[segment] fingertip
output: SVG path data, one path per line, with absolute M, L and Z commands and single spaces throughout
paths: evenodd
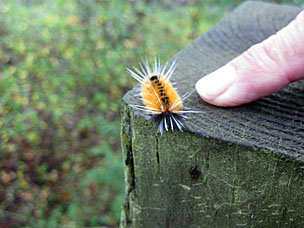
M 196 88 L 199 94 L 203 97 L 208 100 L 212 100 L 216 98 L 218 96 L 226 91 L 232 83 L 236 80 L 237 76 L 235 68 L 229 65 L 226 65 L 200 79 L 196 84 Z
M 231 65 L 226 65 L 200 79 L 195 86 L 198 93 L 203 100 L 210 104 L 223 107 L 231 106 L 234 101 L 232 96 L 230 99 L 222 99 L 222 97 L 227 97 L 227 92 L 230 88 L 237 80 L 238 76 L 235 68 Z

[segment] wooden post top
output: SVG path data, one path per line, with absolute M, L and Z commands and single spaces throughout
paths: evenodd
M 191 119 L 184 122 L 186 130 L 202 136 L 209 137 L 232 143 L 273 152 L 288 158 L 304 162 L 304 81 L 300 81 L 291 84 L 279 92 L 249 104 L 231 108 L 221 108 L 210 105 L 201 100 L 197 93 L 193 92 L 191 96 L 184 104 L 192 110 L 197 110 L 205 112 L 205 114 L 191 114 Z M 217 69 L 255 44 L 260 42 L 272 35 L 292 21 L 301 10 L 300 8 L 259 2 L 245 2 L 208 31 L 168 61 L 176 60 L 177 67 L 172 79 L 181 95 L 195 90 L 195 82 L 203 76 Z M 140 104 L 133 96 L 137 93 L 133 90 L 125 95 L 124 102 L 128 104 Z

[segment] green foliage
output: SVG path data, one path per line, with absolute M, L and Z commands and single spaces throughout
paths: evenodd
M 222 17 L 227 7 L 233 7 L 242 1 L 164 1 L 155 1 L 113 0 L 109 1 L 87 0 L 60 0 L 48 1 L 8 0 L 0 3 L 0 148 L 1 152 L 0 175 L 0 227 L 5 221 L 12 227 L 57 227 L 61 225 L 93 226 L 102 225 L 115 226 L 119 221 L 120 209 L 124 194 L 123 162 L 120 155 L 119 130 L 120 126 L 119 113 L 120 102 L 124 93 L 137 83 L 125 73 L 125 67 L 135 65 L 145 56 L 151 59 L 158 55 L 164 62 L 207 30 Z

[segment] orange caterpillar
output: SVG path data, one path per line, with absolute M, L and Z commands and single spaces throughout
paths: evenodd
M 141 71 L 133 66 L 134 71 L 127 68 L 127 70 L 131 76 L 141 83 L 141 90 L 140 95 L 143 102 L 145 106 L 135 105 L 131 106 L 147 113 L 151 119 L 158 123 L 158 131 L 161 135 L 164 130 L 169 131 L 169 129 L 173 130 L 177 127 L 181 132 L 184 127 L 182 123 L 183 118 L 187 118 L 182 114 L 189 112 L 194 112 L 192 111 L 183 111 L 183 100 L 187 98 L 190 94 L 180 97 L 176 90 L 169 81 L 174 72 L 175 68 L 175 60 L 167 70 L 168 63 L 161 65 L 160 60 L 155 59 L 154 64 L 152 70 L 147 60 L 144 65 L 140 64 Z

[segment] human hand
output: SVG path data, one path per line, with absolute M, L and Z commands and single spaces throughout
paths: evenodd
M 202 99 L 211 104 L 223 107 L 237 106 L 243 104 L 248 103 L 271 94 L 285 87 L 292 82 L 304 79 L 304 10 L 291 23 L 272 36 L 260 43 L 252 46 L 246 51 L 222 67 L 199 80 L 196 84 L 196 89 Z

